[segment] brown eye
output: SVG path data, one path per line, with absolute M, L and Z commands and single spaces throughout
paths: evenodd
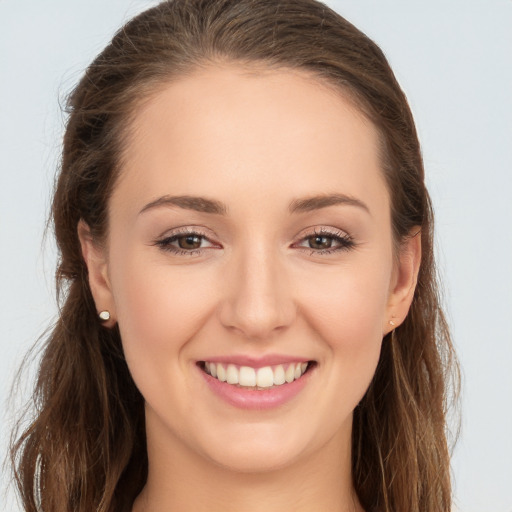
M 332 247 L 333 241 L 332 237 L 322 236 L 320 236 L 316 235 L 318 236 L 309 237 L 309 247 L 313 249 L 322 250 L 328 249 Z
M 155 241 L 154 245 L 155 245 L 164 251 L 176 254 L 181 256 L 190 255 L 197 255 L 202 254 L 204 250 L 216 248 L 220 248 L 218 244 L 212 243 L 207 236 L 199 232 L 186 232 L 177 233 L 165 238 Z
M 321 229 L 303 237 L 297 247 L 309 251 L 310 255 L 325 255 L 337 253 L 343 251 L 347 251 L 355 247 L 355 243 L 347 233 L 337 229 L 336 231 L 331 232 L 324 228 Z
M 192 250 L 200 248 L 202 243 L 203 237 L 195 235 L 188 235 L 186 236 L 182 236 L 177 239 L 178 243 L 178 246 L 182 249 L 188 250 Z

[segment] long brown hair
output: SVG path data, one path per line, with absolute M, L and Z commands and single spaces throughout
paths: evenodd
M 124 359 L 118 328 L 107 329 L 100 327 L 77 234 L 77 224 L 83 218 L 98 242 L 104 241 L 108 228 L 107 204 L 120 170 L 131 119 L 138 105 L 169 80 L 176 79 L 204 64 L 220 60 L 307 71 L 350 97 L 380 131 L 382 146 L 382 169 L 391 196 L 393 235 L 397 245 L 407 237 L 413 227 L 421 227 L 422 261 L 412 306 L 404 323 L 384 339 L 380 360 L 373 381 L 354 413 L 352 453 L 353 483 L 361 504 L 368 511 L 447 512 L 451 507 L 450 469 L 445 417 L 452 390 L 457 393 L 458 369 L 447 325 L 440 305 L 433 251 L 433 219 L 417 134 L 408 104 L 381 50 L 367 36 L 322 3 L 312 0 L 167 0 L 139 15 L 124 26 L 91 65 L 68 99 L 68 118 L 61 165 L 51 210 L 60 257 L 57 273 L 57 286 L 61 308 L 58 321 L 46 340 L 34 395 L 35 413 L 28 427 L 15 435 L 11 453 L 15 476 L 26 512 L 116 512 L 128 510 L 148 478 L 143 399 L 134 384 Z

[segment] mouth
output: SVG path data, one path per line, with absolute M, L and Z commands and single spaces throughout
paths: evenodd
M 249 366 L 242 366 L 232 363 L 225 363 L 205 361 L 199 361 L 197 364 L 202 371 L 208 375 L 221 382 L 229 384 L 235 387 L 251 390 L 267 390 L 290 384 L 301 379 L 304 374 L 311 371 L 318 364 L 314 361 L 308 361 L 292 362 L 281 364 L 256 368 Z

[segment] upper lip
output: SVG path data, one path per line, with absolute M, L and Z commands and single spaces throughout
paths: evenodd
M 223 356 L 219 356 L 207 357 L 201 361 L 228 364 L 234 364 L 238 366 L 246 366 L 254 368 L 290 363 L 305 362 L 311 361 L 311 359 L 299 356 L 275 354 L 270 354 L 263 356 L 251 356 L 239 354 L 233 354 L 235 355 Z

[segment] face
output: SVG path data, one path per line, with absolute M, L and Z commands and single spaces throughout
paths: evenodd
M 381 171 L 376 130 L 347 99 L 300 72 L 268 70 L 249 73 L 237 66 L 225 66 L 203 70 L 165 86 L 139 109 L 134 121 L 122 171 L 109 204 L 109 234 L 105 251 L 83 245 L 90 272 L 91 286 L 98 310 L 109 309 L 119 325 L 126 358 L 134 380 L 145 399 L 148 442 L 184 451 L 224 467 L 247 471 L 282 467 L 322 452 L 334 443 L 349 447 L 353 411 L 364 394 L 374 374 L 391 317 L 397 325 L 410 303 L 411 266 L 396 264 L 392 246 L 389 197 Z

